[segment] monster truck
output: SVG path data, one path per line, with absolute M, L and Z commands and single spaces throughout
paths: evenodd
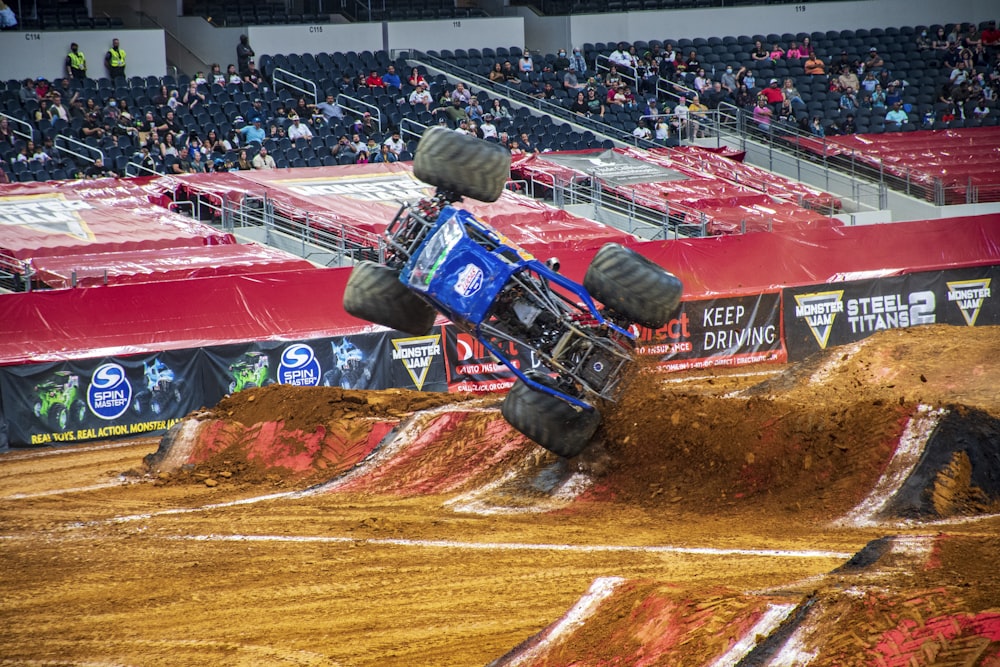
M 173 370 L 157 357 L 148 362 L 143 362 L 144 380 L 144 388 L 137 392 L 133 399 L 132 408 L 138 414 L 143 414 L 147 408 L 155 415 L 159 415 L 172 403 L 178 406 L 181 402 L 183 394 Z
M 269 362 L 267 356 L 259 352 L 248 352 L 238 361 L 230 365 L 229 370 L 233 380 L 229 386 L 229 393 L 235 393 L 245 389 L 266 386 L 275 382 L 268 377 L 269 369 Z
M 436 187 L 435 194 L 412 205 L 404 204 L 384 233 L 384 262 L 363 261 L 354 266 L 344 292 L 344 309 L 356 317 L 414 335 L 424 335 L 432 329 L 438 311 L 480 342 L 518 378 L 503 401 L 501 413 L 511 426 L 550 451 L 571 459 L 587 447 L 601 422 L 601 404 L 616 400 L 627 366 L 634 360 L 634 324 L 658 329 L 667 323 L 679 306 L 683 286 L 675 276 L 631 250 L 614 243 L 604 245 L 593 258 L 581 285 L 559 274 L 555 265 L 537 259 L 464 209 L 452 206 L 465 196 L 489 203 L 499 199 L 509 175 L 510 155 L 502 146 L 435 126 L 422 135 L 413 162 L 414 176 Z M 538 367 L 523 369 L 503 352 L 508 342 L 532 349 Z
M 65 371 L 57 371 L 52 378 L 36 386 L 37 399 L 33 407 L 35 416 L 46 421 L 54 430 L 65 431 L 72 417 L 74 425 L 78 426 L 83 423 L 86 415 L 86 405 L 81 396 L 78 376 Z
M 334 367 L 323 376 L 322 382 L 324 386 L 339 386 L 345 389 L 361 389 L 371 380 L 371 369 L 365 366 L 364 352 L 344 336 L 339 344 L 331 343 Z

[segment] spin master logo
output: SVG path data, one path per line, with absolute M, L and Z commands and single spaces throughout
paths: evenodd
M 401 361 L 409 374 L 417 390 L 421 390 L 426 379 L 431 364 L 435 357 L 441 354 L 440 334 L 397 339 L 392 340 L 393 347 L 392 358 Z
M 106 363 L 97 368 L 92 375 L 87 393 L 87 401 L 92 412 L 99 417 L 106 420 L 111 420 L 121 416 L 130 406 L 133 391 L 124 370 L 120 365 L 113 363 Z
M 843 296 L 844 290 L 832 291 L 808 294 L 795 295 L 796 305 L 795 316 L 805 320 L 821 349 L 825 349 L 828 343 L 834 320 L 837 314 L 844 312 Z
M 990 278 L 972 280 L 954 281 L 947 282 L 949 302 L 954 302 L 960 310 L 968 326 L 974 326 L 984 301 L 991 297 Z
M 296 344 L 285 348 L 281 355 L 278 371 L 278 383 L 299 386 L 317 386 L 320 382 L 320 366 L 313 350 L 308 344 Z

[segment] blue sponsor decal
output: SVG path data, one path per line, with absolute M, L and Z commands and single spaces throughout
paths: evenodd
M 320 382 L 320 366 L 311 347 L 305 344 L 296 344 L 285 348 L 281 355 L 278 371 L 278 383 L 300 386 L 317 386 Z
M 92 375 L 87 392 L 87 400 L 90 410 L 97 416 L 106 420 L 111 420 L 120 417 L 130 406 L 133 392 L 132 387 L 126 376 L 124 369 L 120 365 L 113 363 L 106 363 L 97 368 Z

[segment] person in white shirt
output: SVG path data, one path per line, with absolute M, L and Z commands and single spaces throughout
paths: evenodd
M 302 123 L 300 118 L 297 115 L 292 117 L 292 124 L 288 129 L 287 133 L 290 140 L 295 141 L 300 138 L 310 140 L 314 137 L 308 125 Z
M 252 161 L 252 167 L 256 170 L 271 170 L 276 168 L 276 164 L 272 156 L 269 155 L 266 147 L 262 146 L 257 154 Z
M 493 118 L 491 113 L 487 112 L 484 116 L 479 128 L 482 134 L 482 139 L 498 138 L 498 131 L 493 122 Z
M 388 149 L 398 158 L 399 154 L 405 149 L 405 144 L 401 138 L 399 131 L 396 131 L 382 143 L 390 148 Z
M 411 93 L 408 99 L 409 103 L 413 106 L 424 105 L 425 109 L 429 112 L 433 102 L 433 98 L 429 91 L 425 82 L 421 82 L 417 86 Z

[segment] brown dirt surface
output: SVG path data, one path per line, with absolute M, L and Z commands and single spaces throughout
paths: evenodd
M 637 370 L 620 405 L 606 412 L 599 443 L 575 461 L 560 461 L 496 423 L 495 399 L 408 392 L 366 392 L 274 386 L 230 396 L 198 418 L 252 424 L 280 422 L 307 432 L 364 419 L 398 420 L 420 446 L 352 471 L 342 486 L 312 487 L 315 482 L 261 466 L 250 472 L 234 448 L 207 464 L 215 485 L 194 477 L 165 480 L 143 471 L 142 459 L 158 447 L 148 440 L 0 454 L 0 665 L 339 665 L 365 667 L 486 665 L 535 637 L 536 657 L 496 663 L 531 665 L 712 665 L 775 604 L 805 605 L 801 626 L 792 635 L 799 656 L 777 664 L 828 667 L 847 665 L 963 665 L 982 667 L 1000 665 L 1000 518 L 990 490 L 976 486 L 975 461 L 957 450 L 928 484 L 928 501 L 940 519 L 856 526 L 838 521 L 871 492 L 917 406 L 947 407 L 989 437 L 1000 414 L 1000 329 L 933 326 L 884 332 L 798 364 L 656 375 Z M 604 577 L 622 582 L 584 624 L 568 623 L 544 643 L 537 639 Z M 474 488 L 495 499 L 521 492 L 510 512 L 462 511 L 455 502 Z M 587 490 L 557 506 L 540 502 L 579 477 Z M 472 418 L 432 421 L 434 409 L 469 410 Z M 772 664 L 760 651 L 743 666 Z

